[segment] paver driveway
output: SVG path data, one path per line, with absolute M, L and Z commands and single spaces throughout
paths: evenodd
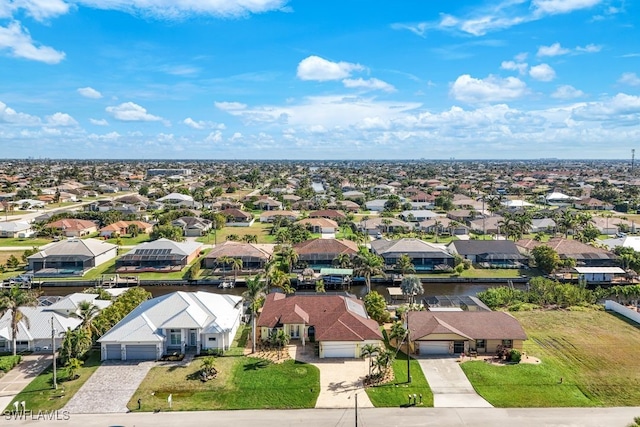
M 368 373 L 367 361 L 363 359 L 330 358 L 322 359 L 310 354 L 312 349 L 304 350 L 299 346 L 290 349 L 290 354 L 297 360 L 312 364 L 320 369 L 320 391 L 315 408 L 353 408 L 355 404 L 354 394 L 358 394 L 358 407 L 367 408 L 372 408 L 373 406 L 364 389 L 363 380 Z
M 434 395 L 434 407 L 444 407 L 473 408 L 492 407 L 492 405 L 478 395 L 462 370 L 455 357 L 440 357 L 424 358 L 417 359 Z
M 143 361 L 105 361 L 93 374 L 68 403 L 64 409 L 72 413 L 128 413 L 127 404 L 151 368 L 155 366 L 155 362 Z
M 0 378 L 0 412 L 2 412 L 12 401 L 15 396 L 19 393 L 38 375 L 47 367 L 51 364 L 51 355 L 35 354 L 23 356 L 20 364 Z

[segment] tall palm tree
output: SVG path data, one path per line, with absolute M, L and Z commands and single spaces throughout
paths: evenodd
M 340 253 L 335 258 L 334 257 L 333 264 L 339 267 L 340 268 L 349 268 L 352 264 L 352 259 L 350 255 L 346 253 Z
M 239 271 L 242 270 L 243 266 L 243 262 L 241 258 L 231 258 L 230 263 L 231 268 L 234 273 L 234 283 L 237 282 L 237 276 Z
M 18 287 L 18 284 L 8 289 L 3 290 L 0 296 L 0 317 L 4 316 L 4 313 L 9 312 L 11 317 L 12 349 L 14 357 L 16 354 L 16 345 L 18 330 L 18 328 L 20 321 L 24 321 L 28 329 L 30 327 L 29 320 L 20 309 L 23 307 L 35 307 L 38 303 L 36 292 L 29 290 L 23 290 Z
M 93 324 L 93 320 L 95 316 L 99 313 L 100 309 L 95 305 L 88 301 L 83 301 L 78 304 L 78 312 L 71 315 L 73 317 L 75 317 L 81 320 L 80 328 L 87 330 L 91 335 L 96 336 L 98 333 L 98 331 Z
M 409 296 L 410 305 L 414 303 L 414 297 L 425 292 L 421 281 L 418 277 L 414 276 L 408 276 L 403 278 L 400 285 L 403 295 Z
M 282 265 L 287 267 L 285 272 L 290 273 L 294 265 L 298 262 L 299 256 L 293 247 L 289 245 L 282 245 L 279 252 Z
M 246 283 L 247 289 L 242 293 L 243 300 L 247 302 L 251 311 L 252 331 L 252 353 L 254 353 L 256 349 L 256 314 L 264 302 L 264 299 L 266 291 L 266 282 L 263 282 L 260 275 L 257 275 L 252 278 L 247 278 Z
M 369 359 L 369 377 L 371 374 L 371 370 L 373 365 L 373 361 L 372 358 L 380 351 L 379 347 L 373 344 L 367 344 L 362 347 L 361 352 L 362 357 L 368 357 Z
M 409 273 L 415 273 L 415 267 L 409 255 L 405 253 L 399 256 L 396 263 L 396 269 L 400 271 L 403 276 Z
M 286 293 L 292 293 L 293 291 L 290 285 L 290 279 L 288 274 L 281 270 L 276 268 L 271 273 L 269 278 L 269 282 L 271 286 L 280 288 Z
M 354 259 L 354 267 L 355 265 L 354 274 L 364 277 L 367 291 L 367 293 L 371 293 L 371 278 L 372 276 L 384 274 L 384 259 L 378 255 L 371 253 L 365 248 L 361 248 L 361 249 Z

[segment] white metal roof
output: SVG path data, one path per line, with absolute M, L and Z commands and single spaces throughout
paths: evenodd
M 626 271 L 619 267 L 574 267 L 575 271 L 580 274 L 599 273 L 622 274 Z

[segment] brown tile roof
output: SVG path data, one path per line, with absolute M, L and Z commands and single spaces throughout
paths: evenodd
M 273 293 L 268 295 L 257 323 L 257 325 L 272 328 L 280 325 L 305 323 L 315 328 L 315 336 L 317 341 L 348 341 L 381 340 L 382 338 L 377 322 L 367 317 L 363 303 L 357 299 L 336 295 L 298 295 L 288 296 L 278 293 Z
M 297 223 L 305 225 L 309 225 L 323 227 L 329 227 L 338 228 L 338 224 L 334 221 L 330 219 L 321 217 L 322 218 L 307 218 L 297 221 Z
M 317 254 L 323 253 L 327 254 L 341 254 L 339 253 L 356 254 L 358 251 L 357 243 L 349 240 L 327 239 L 314 239 L 292 245 L 293 247 L 299 255 Z
M 610 251 L 583 243 L 579 241 L 575 240 L 558 237 L 555 237 L 546 242 L 540 242 L 533 239 L 523 239 L 516 242 L 516 246 L 529 250 L 541 245 L 545 245 L 550 247 L 556 251 L 560 255 L 578 254 L 593 253 L 591 254 L 613 255 Z
M 208 259 L 215 259 L 226 256 L 234 258 L 245 258 L 249 257 L 267 260 L 272 254 L 264 249 L 249 243 L 227 241 L 222 244 L 215 247 L 204 257 Z
M 517 319 L 505 312 L 474 312 L 470 311 L 452 312 L 435 312 L 423 311 L 423 312 L 409 312 L 409 323 L 412 340 L 420 339 L 432 334 L 440 334 L 453 333 L 473 339 L 516 339 L 527 340 L 527 335 Z
M 319 210 L 311 212 L 310 211 L 309 217 L 312 218 L 318 218 L 322 217 L 329 218 L 346 218 L 346 215 L 344 213 L 337 210 L 332 210 L 329 209 L 325 210 Z
M 96 224 L 92 221 L 76 219 L 63 219 L 48 224 L 46 228 L 52 228 L 70 230 L 84 230 L 92 228 L 97 228 Z

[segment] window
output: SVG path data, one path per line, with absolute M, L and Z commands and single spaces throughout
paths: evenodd
M 208 341 L 210 342 L 214 342 L 216 341 L 216 337 L 208 337 Z
M 513 344 L 512 340 L 508 339 L 506 340 L 502 340 L 502 346 L 505 347 L 511 348 Z
M 486 348 L 486 344 L 484 339 L 480 339 L 476 340 L 476 348 L 482 348 L 482 349 Z
M 177 346 L 181 345 L 181 330 L 179 329 L 170 329 L 169 331 L 170 345 L 173 346 Z

